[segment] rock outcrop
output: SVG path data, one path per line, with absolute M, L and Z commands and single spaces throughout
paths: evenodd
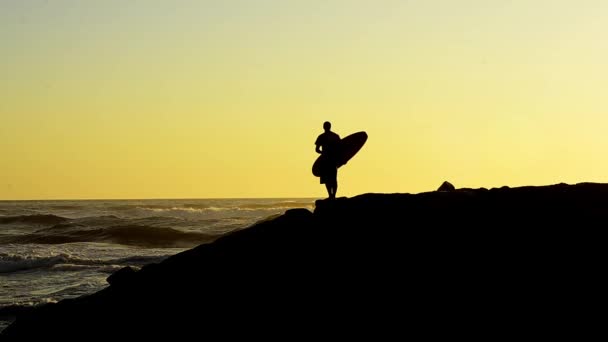
M 464 189 L 416 194 L 366 194 L 350 198 L 317 201 L 314 213 L 304 209 L 288 210 L 285 214 L 176 255 L 158 264 L 150 264 L 137 271 L 126 269 L 111 277 L 111 285 L 95 294 L 44 306 L 23 314 L 0 335 L 2 340 L 69 339 L 92 336 L 97 338 L 138 337 L 206 338 L 261 337 L 299 338 L 343 338 L 349 336 L 374 338 L 410 336 L 422 332 L 430 336 L 443 332 L 454 336 L 463 331 L 479 334 L 486 329 L 494 329 L 494 337 L 523 326 L 539 327 L 546 318 L 555 322 L 586 314 L 583 305 L 592 303 L 598 286 L 594 279 L 604 273 L 604 232 L 608 215 L 608 184 L 583 184 L 487 189 Z
M 455 189 L 454 185 L 453 185 L 449 182 L 448 181 L 444 181 L 441 185 L 437 190 L 438 191 L 454 191 Z

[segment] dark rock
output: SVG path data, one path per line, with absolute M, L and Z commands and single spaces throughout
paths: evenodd
M 127 281 L 132 278 L 136 271 L 131 267 L 129 266 L 121 269 L 117 271 L 112 274 L 107 278 L 107 282 L 111 285 L 116 285 L 124 282 Z
M 447 181 L 444 181 L 441 185 L 437 190 L 438 191 L 454 191 L 455 189 L 455 188 L 452 184 Z
M 9 319 L 14 317 L 19 314 L 23 314 L 31 310 L 35 307 L 31 306 L 13 305 L 8 305 L 10 306 L 6 306 L 0 307 L 0 319 Z
M 90 337 L 106 339 L 167 337 L 176 340 L 194 337 L 202 339 L 229 338 L 246 334 L 247 338 L 275 336 L 284 339 L 299 337 L 409 337 L 441 330 L 450 335 L 476 333 L 484 326 L 495 334 L 525 327 L 545 335 L 550 329 L 540 323 L 541 317 L 554 327 L 597 312 L 591 308 L 600 299 L 605 256 L 604 236 L 608 209 L 608 184 L 583 184 L 404 194 L 368 194 L 329 201 L 318 201 L 315 211 L 296 209 L 171 257 L 158 264 L 147 265 L 137 272 L 121 271 L 106 289 L 91 295 L 61 302 L 18 315 L 16 321 L 0 334 L 0 340 L 72 339 Z

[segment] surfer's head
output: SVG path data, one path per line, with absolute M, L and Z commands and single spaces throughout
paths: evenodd
M 329 121 L 325 121 L 327 122 L 324 122 L 323 127 L 325 131 L 329 131 L 331 128 L 331 123 Z

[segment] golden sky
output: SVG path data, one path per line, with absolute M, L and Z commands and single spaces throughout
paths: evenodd
M 314 142 L 326 119 L 342 137 L 363 129 L 370 137 L 360 153 L 339 171 L 338 197 L 370 192 L 417 192 L 434 190 L 446 179 L 458 187 L 484 187 L 608 181 L 608 1 L 600 0 L 400 0 L 213 1 L 57 0 L 50 1 L 10 0 L 0 1 L 0 199 L 326 197 L 325 187 L 310 172 L 316 156 Z

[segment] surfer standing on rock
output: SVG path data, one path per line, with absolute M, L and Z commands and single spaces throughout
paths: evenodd
M 322 155 L 323 161 L 321 169 L 320 182 L 321 184 L 325 184 L 330 199 L 335 199 L 337 191 L 337 163 L 336 159 L 337 151 L 340 141 L 339 135 L 331 131 L 331 123 L 327 121 L 322 124 L 325 132 L 319 135 L 315 143 L 316 147 L 316 152 Z

